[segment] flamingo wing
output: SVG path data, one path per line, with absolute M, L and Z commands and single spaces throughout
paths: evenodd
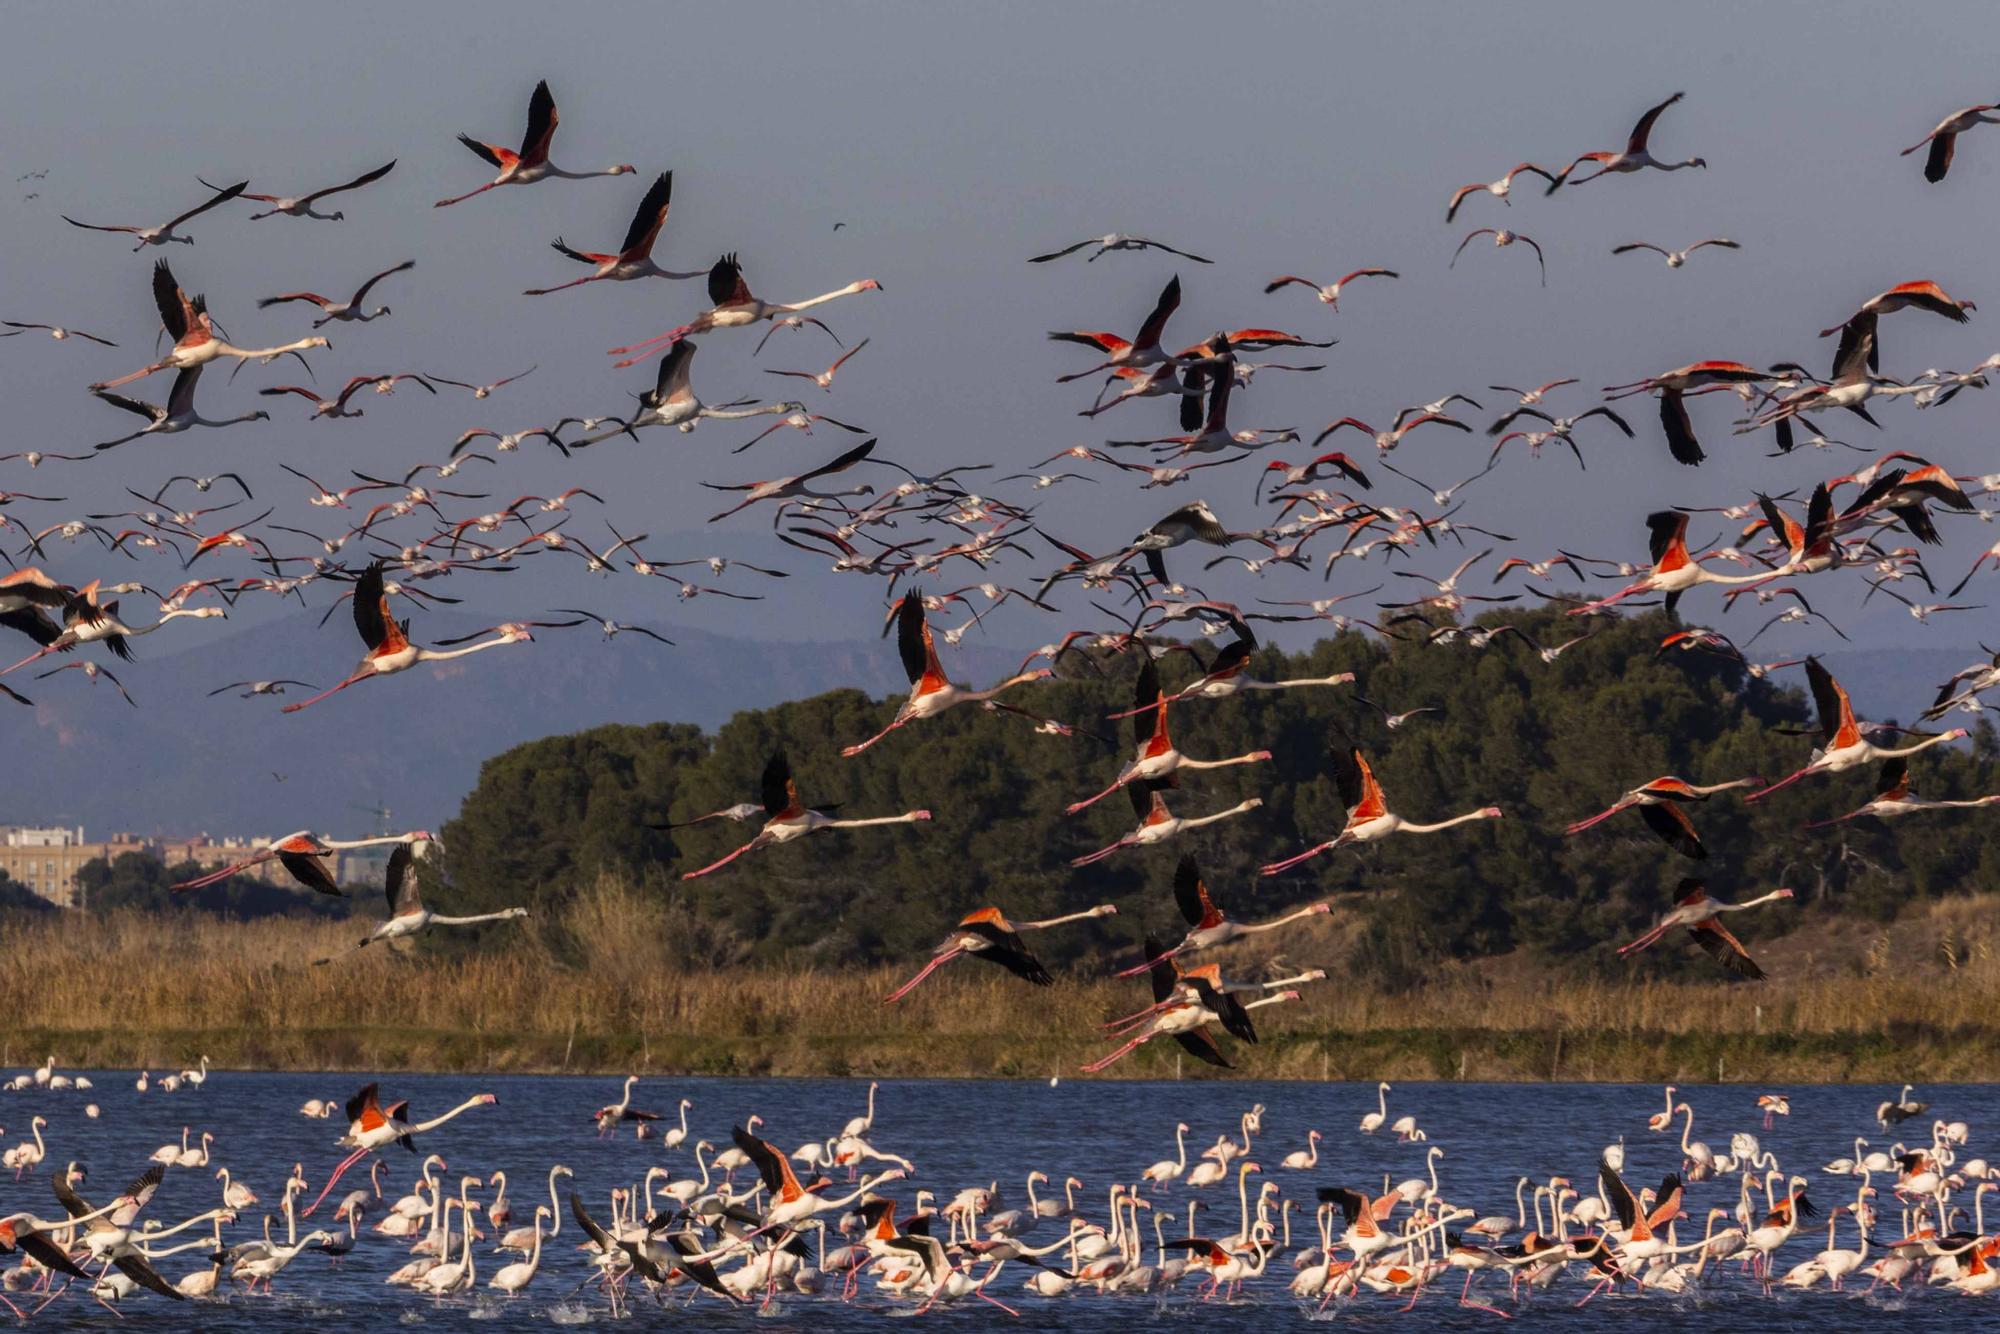
M 1815 656 L 1809 656 L 1805 663 L 1809 687 L 1819 716 L 1822 737 L 1830 749 L 1846 749 L 1861 740 L 1847 693 Z
M 1688 857 L 1698 860 L 1706 859 L 1707 853 L 1688 815 L 1674 802 L 1638 806 L 1637 810 L 1642 819 L 1655 834 L 1671 847 Z
M 527 126 L 519 156 L 525 161 L 537 161 L 546 159 L 552 137 L 559 120 L 557 109 L 546 80 L 540 80 L 531 96 Z
M 1201 1061 L 1220 1068 L 1229 1069 L 1234 1068 L 1224 1055 L 1205 1025 L 1188 1031 L 1174 1034 L 1175 1041 L 1186 1051 Z
M 674 173 L 667 171 L 659 174 L 644 196 L 630 224 L 620 247 L 620 255 L 636 258 L 650 253 L 669 213 Z
M 152 291 L 159 316 L 170 340 L 177 343 L 187 334 L 191 321 L 191 306 L 185 294 L 180 288 L 167 262 L 163 259 L 156 262 L 152 277 Z
M 996 909 L 990 909 L 969 916 L 960 923 L 960 929 L 979 937 L 987 943 L 973 953 L 973 957 L 997 964 L 1017 976 L 1037 986 L 1052 986 L 1054 979 L 1023 943 L 1017 932 L 1007 927 Z
M 383 564 L 377 560 L 365 570 L 355 587 L 352 610 L 356 627 L 361 639 L 371 652 L 386 644 L 394 633 L 395 623 L 389 612 L 387 596 L 384 586 Z
M 476 140 L 461 132 L 457 137 L 461 144 L 497 169 L 504 169 L 518 160 L 518 155 L 511 150 Z
M 1134 340 L 1134 345 L 1139 348 L 1157 347 L 1167 321 L 1177 309 L 1181 299 L 1181 288 L 1179 278 L 1176 274 L 1163 289 L 1152 312 L 1147 317 Z
M 1644 1226 L 1645 1215 L 1637 1198 L 1608 1160 L 1601 1159 L 1598 1168 L 1598 1180 L 1606 1199 L 1612 1206 L 1623 1228 L 1637 1231 Z
M 335 897 L 344 897 L 343 893 L 324 866 L 321 854 L 287 851 L 278 853 L 278 859 L 284 868 L 298 883 L 315 892 Z
M 1718 919 L 1712 917 L 1689 925 L 1688 931 L 1697 944 L 1728 971 L 1739 977 L 1753 981 L 1762 980 L 1767 976 L 1740 942 Z
M 712 266 L 707 279 L 707 292 L 712 305 L 718 306 L 745 303 L 753 299 L 745 282 L 737 255 L 733 252 L 724 255 Z
M 1656 121 L 1665 110 L 1682 100 L 1684 93 L 1678 91 L 1667 99 L 1648 110 L 1636 124 L 1628 140 L 1626 155 L 1646 153 L 1649 135 Z
M 414 856 L 410 843 L 398 844 L 390 856 L 385 874 L 385 895 L 391 916 L 399 916 L 421 910 L 418 881 L 412 873 Z
M 798 814 L 802 809 L 786 755 L 781 750 L 770 755 L 761 780 L 761 803 L 767 818 L 773 820 Z
M 1191 854 L 1182 857 L 1176 867 L 1174 886 L 1176 905 L 1191 929 L 1204 929 L 1213 927 L 1225 920 L 1225 915 L 1212 901 L 1201 873 L 1197 859 Z

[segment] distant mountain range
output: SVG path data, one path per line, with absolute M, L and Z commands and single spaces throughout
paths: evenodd
M 83 824 L 94 838 L 118 829 L 159 835 L 280 833 L 307 825 L 325 831 L 363 831 L 376 821 L 368 809 L 387 807 L 397 828 L 438 826 L 453 815 L 485 758 L 526 740 L 611 723 L 689 722 L 712 729 L 737 712 L 848 686 L 886 697 L 907 688 L 892 644 L 879 640 L 773 643 L 666 627 L 676 647 L 628 634 L 608 644 L 586 629 L 542 632 L 536 642 L 361 685 L 297 715 L 281 715 L 282 699 L 207 694 L 240 672 L 329 683 L 357 656 L 350 620 L 337 612 L 323 628 L 304 614 L 217 636 L 169 628 L 136 644 L 140 661 L 112 666 L 142 707 L 128 709 L 107 681 L 92 689 L 80 672 L 44 681 L 9 679 L 37 702 L 33 714 L 8 704 L 0 722 L 16 751 L 0 823 Z M 1824 655 L 1865 717 L 1909 721 L 1928 703 L 1938 681 L 1985 654 L 1976 647 L 1848 650 Z M 960 679 L 983 685 L 1014 670 L 1027 651 L 967 642 L 952 651 L 951 668 Z M 426 613 L 419 631 L 424 642 L 475 632 L 481 623 L 439 609 Z M 1795 669 L 1780 676 L 1802 685 Z

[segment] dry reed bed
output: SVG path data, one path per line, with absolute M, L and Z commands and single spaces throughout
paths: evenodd
M 1136 1007 L 1138 983 L 1064 981 L 1041 995 L 978 963 L 959 964 L 891 1010 L 880 1004 L 906 970 L 752 966 L 717 970 L 687 961 L 692 926 L 617 884 L 585 892 L 560 922 L 488 932 L 478 949 L 410 957 L 376 947 L 327 968 L 312 963 L 354 943 L 356 924 L 277 920 L 230 924 L 191 916 L 61 917 L 0 922 L 0 1004 L 11 1019 L 5 1062 L 53 1051 L 68 1065 L 165 1065 L 207 1055 L 225 1065 L 307 1069 L 644 1070 L 749 1074 L 1044 1075 L 1069 1070 L 1101 1047 L 1094 1024 Z M 1891 965 L 1887 956 L 1764 984 L 1599 980 L 1558 967 L 1508 973 L 1451 965 L 1417 990 L 1390 996 L 1334 980 L 1305 988 L 1305 1003 L 1261 1013 L 1262 1046 L 1237 1051 L 1245 1073 L 1278 1078 L 1991 1079 L 2000 1068 L 2000 963 L 1964 910 L 1937 910 L 1923 923 L 1943 941 L 1934 959 Z M 1175 1050 L 1164 1045 L 1112 1069 L 1152 1076 L 1176 1068 Z

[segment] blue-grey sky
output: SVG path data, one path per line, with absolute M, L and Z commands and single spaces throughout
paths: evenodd
M 538 299 L 520 292 L 582 275 L 547 242 L 613 249 L 652 173 L 673 169 L 676 200 L 655 255 L 666 268 L 699 269 L 733 249 L 759 295 L 789 301 L 868 277 L 886 288 L 819 311 L 847 341 L 873 340 L 810 405 L 878 433 L 881 453 L 923 470 L 982 460 L 1015 470 L 1069 445 L 1177 429 L 1158 399 L 1082 420 L 1091 387 L 1051 383 L 1090 358 L 1042 337 L 1058 327 L 1132 330 L 1176 271 L 1187 294 L 1167 340 L 1177 347 L 1222 326 L 1272 325 L 1339 342 L 1317 376 L 1263 376 L 1231 406 L 1238 424 L 1317 429 L 1348 413 L 1384 426 L 1399 407 L 1466 390 L 1497 408 L 1485 385 L 1578 376 L 1567 410 L 1595 403 L 1594 389 L 1706 357 L 1826 364 L 1833 345 L 1813 335 L 1895 281 L 1932 277 L 1960 297 L 1987 298 L 2000 130 L 1972 132 L 1941 187 L 1898 153 L 1952 109 L 1996 94 L 1973 6 L 1629 6 L 731 5 L 362 5 L 333 7 L 12 5 L 0 65 L 6 177 L 48 169 L 0 198 L 11 241 L 0 261 L 5 318 L 60 321 L 120 340 L 117 352 L 29 335 L 0 342 L 12 448 L 81 452 L 128 427 L 83 386 L 144 362 L 154 321 L 146 273 L 162 252 L 244 346 L 308 333 L 307 307 L 255 309 L 256 297 L 303 287 L 339 294 L 406 257 L 418 266 L 377 289 L 393 317 L 329 330 L 335 348 L 313 359 L 323 389 L 358 373 L 420 370 L 478 382 L 541 367 L 483 403 L 406 388 L 356 421 L 308 422 L 304 403 L 256 399 L 255 386 L 296 380 L 296 364 L 206 376 L 200 404 L 212 416 L 270 407 L 271 424 L 137 442 L 85 465 L 0 465 L 0 488 L 67 496 L 6 511 L 33 526 L 113 504 L 174 474 L 238 470 L 287 523 L 326 522 L 279 461 L 326 481 L 443 458 L 459 431 L 621 410 L 652 370 L 614 370 L 604 350 L 674 326 L 706 305 L 700 282 L 605 283 Z M 879 626 L 882 587 L 775 545 L 756 513 L 705 528 L 718 497 L 694 484 L 789 474 L 844 449 L 850 436 L 783 432 L 732 458 L 761 422 L 605 443 L 567 463 L 538 444 L 459 478 L 496 499 L 589 485 L 656 559 L 725 551 L 801 572 L 764 603 L 674 602 L 664 581 L 586 576 L 574 562 L 542 557 L 514 577 L 454 581 L 467 615 L 495 621 L 560 605 L 756 638 L 852 638 Z M 1795 488 L 1866 462 L 1843 451 L 1767 459 L 1768 436 L 1731 438 L 1732 401 L 1694 407 L 1712 463 L 1690 471 L 1669 460 L 1649 401 L 1631 402 L 1638 440 L 1583 427 L 1587 474 L 1563 452 L 1515 456 L 1465 493 L 1464 519 L 1521 537 L 1518 552 L 1643 557 L 1642 514 L 1664 504 L 1721 505 Z M 1115 476 L 1038 495 L 1050 531 L 1099 550 L 1197 495 L 1238 528 L 1257 522 L 1250 463 L 1142 494 Z M 1524 178 L 1512 208 L 1475 196 L 1448 227 L 1444 205 L 1455 186 L 1621 144 L 1638 113 L 1678 88 L 1688 93 L 1655 130 L 1656 153 L 1707 158 L 1708 170 L 1610 179 L 1546 199 Z M 59 220 L 157 223 L 204 197 L 195 175 L 283 195 L 335 183 L 395 156 L 395 174 L 337 202 L 347 221 L 264 220 L 231 206 L 192 223 L 196 244 L 142 252 Z M 571 169 L 634 162 L 639 176 L 495 190 L 450 210 L 429 207 L 491 174 L 453 135 L 517 143 L 534 80 L 548 78 L 562 112 L 554 158 Z M 797 393 L 758 367 L 821 369 L 835 351 L 817 332 L 780 332 L 754 360 L 755 330 L 701 337 L 694 384 L 707 402 Z M 1930 413 L 1888 404 L 1883 431 L 1827 420 L 1834 436 L 1984 472 L 1989 398 L 1969 393 Z M 1884 322 L 1884 371 L 1971 366 L 2000 344 L 1981 330 L 1912 313 Z M 1861 644 L 1968 644 L 1985 634 L 1985 613 L 1914 629 L 1902 608 L 1829 594 L 1825 608 Z M 1211 267 L 1147 253 L 1029 267 L 1025 256 L 1110 229 L 1144 232 L 1216 259 Z M 1393 460 L 1436 486 L 1477 471 L 1486 440 L 1422 431 Z M 175 577 L 159 557 L 134 565 L 85 543 L 52 549 L 46 567 L 63 580 Z M 1330 278 L 1364 264 L 1399 269 L 1402 280 L 1356 283 L 1333 314 L 1301 291 L 1261 293 L 1280 272 Z M 1203 587 L 1230 600 L 1321 595 L 1318 576 L 1217 573 Z M 1669 272 L 1654 255 L 1611 256 L 1624 240 L 1680 246 L 1716 234 L 1742 243 Z M 1471 228 L 1506 223 L 1546 249 L 1547 289 L 1524 249 L 1451 251 Z M 1954 582 L 1992 531 L 1952 524 L 1934 573 Z M 1043 643 L 1056 622 L 1007 607 L 989 625 L 997 643 Z M 1688 617 L 1745 633 L 1756 612 L 1691 597 Z M 1785 656 L 1838 643 L 1812 627 L 1786 627 L 1761 640 Z M 287 722 L 259 703 L 222 717 L 283 744 Z M 332 680 L 359 648 L 320 640 L 307 667 Z M 536 647 L 485 655 L 476 669 L 531 674 Z M 1344 562 L 1330 592 L 1378 583 L 1381 567 Z M 585 501 L 568 529 L 598 547 L 610 539 Z M 1387 475 L 1377 485 L 1389 500 L 1432 508 L 1415 488 Z M 213 624 L 164 630 L 148 648 L 191 645 Z M 634 699 L 632 719 L 672 714 L 670 700 Z M 255 574 L 247 558 L 224 552 L 215 572 Z M 367 719 L 358 691 L 325 707 Z M 276 612 L 244 604 L 231 633 Z M 424 690 L 415 676 L 365 689 Z M 216 683 L 254 673 L 218 661 Z

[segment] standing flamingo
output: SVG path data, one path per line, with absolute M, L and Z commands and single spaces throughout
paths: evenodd
M 941 966 L 962 955 L 987 960 L 1038 986 L 1053 985 L 1053 978 L 1020 940 L 1019 931 L 1043 929 L 1076 921 L 1116 915 L 1116 905 L 1103 904 L 1078 912 L 1035 921 L 1010 922 L 996 906 L 980 909 L 963 917 L 954 930 L 934 949 L 932 958 L 917 974 L 885 998 L 884 1004 L 893 1003 L 909 993 Z
M 1137 745 L 1134 758 L 1123 766 L 1115 781 L 1101 792 L 1065 807 L 1066 814 L 1075 814 L 1130 783 L 1155 778 L 1166 778 L 1183 770 L 1207 770 L 1272 760 L 1272 751 L 1262 750 L 1231 758 L 1208 761 L 1190 760 L 1175 747 L 1168 730 L 1168 705 L 1159 678 L 1157 664 L 1149 654 L 1142 654 L 1143 662 L 1135 684 L 1136 711 L 1132 714 Z
M 673 172 L 661 172 L 643 197 L 616 253 L 578 251 L 567 246 L 560 236 L 551 244 L 557 252 L 572 260 L 594 266 L 592 274 L 550 288 L 525 290 L 525 295 L 544 295 L 596 281 L 628 281 L 650 277 L 681 280 L 703 276 L 701 271 L 677 272 L 661 269 L 650 256 L 670 210 Z
M 433 207 L 447 207 L 503 185 L 530 184 L 551 178 L 577 179 L 634 174 L 637 168 L 626 163 L 594 171 L 573 172 L 556 167 L 549 159 L 550 144 L 559 120 L 558 112 L 546 80 L 541 80 L 531 96 L 526 132 L 519 152 L 473 139 L 462 133 L 457 137 L 464 146 L 499 170 L 494 180 L 466 194 L 437 201 Z
M 882 289 L 880 282 L 868 278 L 796 303 L 767 302 L 753 295 L 745 282 L 736 254 L 725 254 L 709 271 L 706 284 L 712 307 L 687 323 L 632 345 L 611 349 L 609 355 L 625 357 L 613 365 L 621 369 L 656 354 L 689 335 L 715 329 L 738 328 L 791 315 L 843 297 Z
M 1045 679 L 1053 675 L 1053 669 L 1041 668 L 1009 677 L 986 691 L 972 691 L 955 684 L 945 675 L 940 664 L 920 593 L 912 588 L 902 599 L 896 615 L 899 652 L 912 691 L 885 729 L 863 741 L 842 748 L 843 757 L 858 755 L 907 723 L 939 715 L 957 705 L 988 700 L 1020 684 Z
M 364 680 L 396 674 L 425 663 L 458 659 L 490 648 L 533 640 L 532 632 L 520 625 L 502 626 L 493 637 L 453 650 L 435 650 L 414 646 L 407 638 L 407 622 L 398 622 L 391 613 L 384 581 L 384 565 L 378 559 L 366 569 L 355 585 L 352 609 L 356 628 L 368 651 L 353 671 L 338 684 L 307 699 L 284 706 L 283 713 L 294 713 Z
M 1342 803 L 1348 811 L 1341 833 L 1294 856 L 1261 868 L 1260 875 L 1273 876 L 1331 849 L 1377 841 L 1393 833 L 1422 834 L 1436 832 L 1469 822 L 1503 818 L 1500 807 L 1488 806 L 1432 824 L 1415 824 L 1391 812 L 1371 769 L 1361 751 L 1343 736 L 1331 756 Z
M 1871 762 L 1909 755 L 1969 735 L 1965 728 L 1955 728 L 1900 748 L 1879 747 L 1867 739 L 1854 716 L 1847 693 L 1815 657 L 1805 659 L 1809 687 L 1815 702 L 1823 745 L 1814 749 L 1807 765 L 1778 782 L 1746 797 L 1746 802 L 1757 802 L 1811 774 L 1843 772 Z
M 705 876 L 724 867 L 747 853 L 836 829 L 879 826 L 930 821 L 929 810 L 915 810 L 896 816 L 855 819 L 836 819 L 823 810 L 805 807 L 800 799 L 784 752 L 775 752 L 770 758 L 762 775 L 761 787 L 765 824 L 752 840 L 710 865 L 683 874 L 683 880 Z

